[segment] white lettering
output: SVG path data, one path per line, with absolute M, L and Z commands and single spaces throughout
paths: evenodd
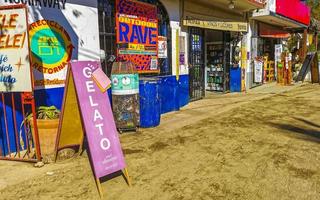
M 103 133 L 102 127 L 105 125 L 101 124 L 96 124 L 95 127 L 98 128 L 99 128 L 99 133 L 102 137 Z
M 87 78 L 91 78 L 92 72 L 92 71 L 89 67 L 85 67 L 84 69 L 83 67 L 83 75 Z
M 99 106 L 98 105 L 98 103 L 94 103 L 91 95 L 90 94 L 89 99 L 91 107 Z
M 110 142 L 107 138 L 103 138 L 100 142 L 100 147 L 104 150 L 108 150 L 110 147 Z
M 95 123 L 97 119 L 103 120 L 103 118 L 99 111 L 96 109 L 95 108 L 94 117 L 94 121 Z
M 95 92 L 93 81 L 86 81 L 86 87 L 88 92 Z

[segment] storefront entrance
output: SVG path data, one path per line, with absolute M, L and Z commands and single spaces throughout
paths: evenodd
M 193 27 L 189 27 L 189 35 L 190 33 L 189 40 L 190 38 L 189 45 L 190 43 L 189 50 L 189 83 L 190 101 L 193 101 L 198 100 L 204 97 L 205 95 L 204 68 L 205 70 L 205 59 L 204 55 L 205 51 L 204 44 L 204 30 L 200 28 Z
M 230 57 L 231 53 L 230 49 L 233 48 L 231 44 L 231 32 L 227 31 L 221 31 L 208 29 L 204 29 L 195 27 L 189 27 L 190 40 L 189 53 L 190 59 L 189 57 L 190 64 L 189 72 L 190 90 L 190 100 L 192 101 L 202 99 L 205 95 L 205 91 L 220 92 L 228 92 L 230 87 L 230 67 L 232 66 Z
M 230 60 L 230 32 L 210 30 L 206 30 L 205 43 L 205 87 L 207 91 L 221 92 L 225 92 L 229 90 L 230 70 L 231 65 Z

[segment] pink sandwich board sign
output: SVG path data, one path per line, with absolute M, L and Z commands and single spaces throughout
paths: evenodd
M 93 61 L 76 61 L 70 63 L 75 86 L 86 135 L 88 142 L 93 166 L 96 177 L 100 178 L 123 169 L 126 167 L 122 150 L 114 120 L 109 99 L 106 94 L 102 93 L 92 79 L 91 75 L 93 71 L 100 67 L 100 63 Z
M 68 91 L 71 91 L 70 85 L 74 85 L 78 107 L 80 111 L 82 124 L 83 129 L 87 138 L 92 167 L 96 180 L 100 196 L 102 196 L 102 193 L 100 183 L 100 178 L 104 177 L 113 173 L 123 170 L 128 183 L 130 185 L 129 177 L 126 169 L 126 165 L 114 119 L 109 99 L 107 93 L 103 93 L 93 79 L 92 74 L 95 70 L 101 68 L 100 63 L 96 61 L 71 61 L 69 66 L 68 79 L 65 94 L 65 102 Z M 70 80 L 75 84 L 69 84 Z

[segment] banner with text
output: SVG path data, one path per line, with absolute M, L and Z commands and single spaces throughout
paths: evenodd
M 26 8 L 21 6 L 16 7 L 6 8 L 0 8 L 0 92 L 32 92 L 31 70 L 30 65 L 29 51 L 28 34 L 27 15 Z
M 196 20 L 190 19 L 192 20 L 183 20 L 183 25 L 186 26 L 196 27 L 209 29 L 226 31 L 245 32 L 249 31 L 248 30 L 248 23 L 242 22 L 227 22 L 209 21 Z
M 64 87 L 66 78 L 67 64 L 69 60 L 99 60 L 100 56 L 99 34 L 98 19 L 98 10 L 97 12 L 98 1 L 52 0 L 0 0 L 0 5 L 8 6 L 25 5 L 28 10 L 28 15 L 30 50 L 31 64 L 34 80 L 34 85 L 36 90 L 45 89 L 52 89 Z M 62 99 L 61 94 L 59 93 L 56 99 Z M 47 90 L 48 93 L 54 90 Z
M 157 59 L 158 59 L 158 31 L 157 8 L 153 5 L 135 1 L 125 0 L 117 0 L 116 26 L 117 28 L 117 39 L 118 59 L 126 61 L 130 61 L 134 64 L 137 69 L 139 73 L 158 73 L 159 71 Z
M 71 63 L 71 69 L 74 80 L 75 85 L 82 118 L 84 125 L 85 131 L 89 146 L 94 172 L 97 178 L 99 178 L 121 170 L 126 166 L 117 131 L 115 124 L 109 99 L 104 92 L 103 94 L 94 82 L 92 78 L 92 72 L 101 67 L 99 62 L 93 61 L 75 61 Z

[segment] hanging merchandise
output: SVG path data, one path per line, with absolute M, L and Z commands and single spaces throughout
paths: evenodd
M 207 43 L 207 83 L 207 87 L 206 89 L 210 91 L 216 91 L 223 92 L 224 88 L 223 83 L 224 85 L 223 77 L 224 79 L 224 64 L 223 62 L 224 54 L 223 43 L 219 44 Z
M 132 130 L 136 130 L 137 126 L 139 126 L 139 77 L 134 67 L 131 62 L 116 62 L 113 64 L 111 77 L 112 85 L 112 97 L 114 118 L 115 118 L 117 128 L 121 131 Z

